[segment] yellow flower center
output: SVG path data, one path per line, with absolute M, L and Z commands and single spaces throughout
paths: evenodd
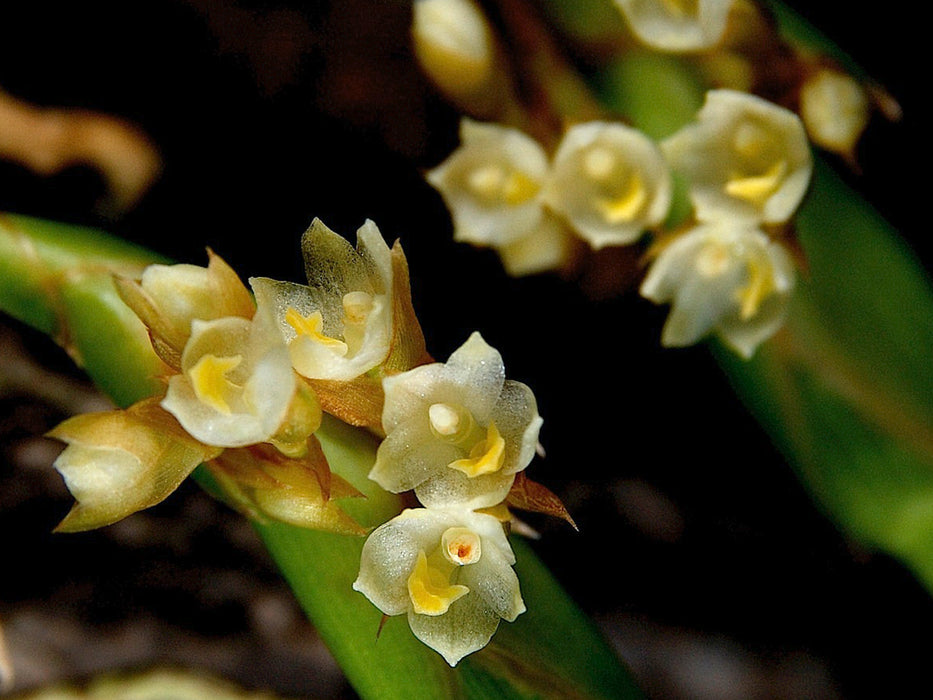
M 780 145 L 766 127 L 752 121 L 746 121 L 736 127 L 732 140 L 732 147 L 741 164 L 729 178 L 725 186 L 726 193 L 759 206 L 779 189 L 788 171 L 788 161 L 782 155 Z
M 473 170 L 467 177 L 467 185 L 477 197 L 492 205 L 505 204 L 509 206 L 517 206 L 528 202 L 538 194 L 541 185 L 521 171 L 492 164 Z
M 618 193 L 615 197 L 607 199 L 601 199 L 597 201 L 597 207 L 607 223 L 612 225 L 632 221 L 640 214 L 648 198 L 647 190 L 642 179 L 638 173 L 631 173 L 626 177 L 622 178 Z
M 787 160 L 781 160 L 771 165 L 764 173 L 759 175 L 743 176 L 736 174 L 729 178 L 725 186 L 725 192 L 731 196 L 743 199 L 757 205 L 761 205 L 779 189 L 787 172 Z
M 347 344 L 342 341 L 326 335 L 323 331 L 323 317 L 321 311 L 314 311 L 306 317 L 294 308 L 289 308 L 285 315 L 285 320 L 294 330 L 298 337 L 306 337 L 328 348 L 341 357 L 346 355 L 348 350 Z
M 702 249 L 696 259 L 695 265 L 697 270 L 703 277 L 712 278 L 719 276 L 728 270 L 732 262 L 732 256 L 728 246 L 717 242 L 708 242 Z
M 233 395 L 241 388 L 229 380 L 226 375 L 242 362 L 242 356 L 238 355 L 226 357 L 219 357 L 212 354 L 205 354 L 188 372 L 196 397 L 202 402 L 218 411 L 228 415 L 232 412 L 229 404 Z
M 450 579 L 455 567 L 445 561 L 439 567 L 437 562 L 429 562 L 424 550 L 420 550 L 418 556 L 416 564 L 409 577 L 407 583 L 408 590 L 414 612 L 425 615 L 436 616 L 446 613 L 451 604 L 468 593 L 470 588 L 457 584 L 451 584 Z
M 493 473 L 501 469 L 504 461 L 505 441 L 499 432 L 494 422 L 490 422 L 485 437 L 477 441 L 471 450 L 468 458 L 459 459 L 449 463 L 449 467 L 460 471 L 472 478 L 483 475 Z

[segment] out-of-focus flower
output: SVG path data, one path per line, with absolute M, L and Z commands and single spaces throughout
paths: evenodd
M 128 409 L 85 414 L 68 419 L 50 432 L 48 436 L 64 441 L 68 445 L 54 463 L 77 502 L 56 529 L 60 531 L 79 531 L 105 526 L 164 500 L 200 463 L 218 455 L 223 450 L 199 442 L 192 437 L 168 414 L 159 408 L 157 400 L 145 400 Z
M 515 558 L 500 522 L 493 516 L 465 511 L 452 511 L 433 509 L 410 509 L 376 529 L 364 543 L 359 575 L 353 585 L 387 616 L 407 614 L 410 627 L 417 638 L 441 654 L 452 667 L 466 655 L 484 647 L 497 629 L 500 619 L 514 621 L 525 609 L 517 578 L 512 568 Z
M 260 312 L 251 321 L 240 317 L 229 317 L 207 321 L 193 320 L 191 336 L 182 353 L 180 373 L 170 377 L 167 394 L 161 405 L 176 417 L 183 427 L 200 442 L 221 447 L 238 447 L 269 441 L 285 421 L 296 392 L 297 380 L 281 335 L 270 318 Z
M 539 143 L 519 130 L 495 124 L 480 123 L 464 118 L 460 127 L 461 144 L 445 161 L 426 175 L 428 182 L 440 192 L 452 214 L 455 240 L 482 246 L 501 247 L 526 237 L 540 226 L 543 216 L 540 194 L 549 169 L 547 154 Z
M 708 92 L 696 122 L 685 127 L 661 143 L 661 148 L 674 169 L 683 173 L 689 181 L 689 194 L 699 220 L 739 219 L 770 224 L 785 222 L 792 216 L 808 187 L 812 171 L 812 158 L 806 132 L 800 119 L 792 112 L 756 96 L 732 90 L 713 90 Z
M 800 91 L 800 114 L 808 133 L 815 144 L 852 160 L 857 143 L 869 122 L 870 104 L 866 91 L 859 82 L 849 75 L 830 69 L 820 69 L 805 81 Z
M 783 247 L 752 225 L 738 221 L 724 221 L 711 224 L 700 224 L 664 247 L 652 265 L 641 287 L 641 295 L 657 303 L 672 302 L 672 307 L 662 333 L 662 343 L 666 346 L 685 346 L 695 343 L 710 332 L 715 332 L 743 357 L 750 358 L 760 343 L 773 335 L 783 323 L 787 304 L 795 282 L 794 264 Z
M 619 123 L 594 121 L 576 125 L 566 132 L 554 156 L 552 170 L 544 189 L 543 201 L 568 222 L 571 228 L 596 249 L 609 245 L 623 245 L 635 242 L 646 229 L 660 224 L 667 215 L 671 200 L 671 178 L 667 164 L 656 143 L 639 131 Z
M 571 262 L 581 244 L 576 236 L 568 229 L 567 225 L 550 212 L 545 211 L 543 218 L 535 229 L 522 238 L 497 247 L 497 252 L 507 273 L 514 277 L 531 275 L 560 269 Z
M 456 101 L 472 101 L 477 92 L 489 82 L 494 64 L 495 50 L 491 28 L 481 8 L 472 0 L 416 0 L 412 6 L 412 35 L 415 54 L 424 71 L 442 91 Z
M 207 321 L 228 317 L 252 318 L 255 312 L 255 304 L 248 290 L 234 271 L 218 256 L 208 249 L 208 267 L 185 264 L 147 266 L 139 281 L 118 277 L 117 288 L 122 298 L 147 327 L 154 349 L 161 359 L 177 371 L 181 366 L 181 355 L 191 335 L 193 320 Z
M 625 16 L 633 33 L 649 47 L 663 51 L 678 52 L 696 51 L 711 48 L 721 40 L 726 29 L 729 13 L 733 0 L 616 0 L 617 5 Z
M 501 355 L 486 343 L 478 333 L 473 334 L 445 363 L 432 363 L 384 379 L 385 402 L 382 420 L 387 437 L 380 444 L 370 477 L 388 491 L 397 493 L 413 489 L 420 502 L 429 508 L 453 506 L 475 509 L 496 505 L 506 497 L 517 473 L 524 469 L 534 457 L 541 423 L 534 396 L 526 384 L 506 379 Z

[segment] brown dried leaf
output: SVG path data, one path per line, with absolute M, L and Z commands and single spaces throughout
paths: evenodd
M 411 296 L 410 278 L 408 264 L 400 243 L 396 241 L 391 250 L 393 274 L 392 298 L 393 302 L 393 334 L 389 354 L 384 364 L 385 371 L 389 374 L 408 370 L 414 367 L 432 362 L 433 358 L 427 353 L 424 335 L 414 309 Z
M 528 511 L 542 513 L 560 518 L 566 521 L 576 530 L 578 528 L 561 500 L 552 492 L 542 485 L 529 479 L 523 472 L 516 474 L 516 478 L 506 500 L 509 506 Z
M 326 412 L 353 426 L 368 428 L 381 433 L 381 421 L 384 399 L 384 393 L 380 382 L 365 375 L 350 381 L 343 381 L 316 379 L 307 380 L 316 392 L 322 408 Z

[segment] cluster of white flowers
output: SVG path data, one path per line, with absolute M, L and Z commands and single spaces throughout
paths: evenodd
M 671 166 L 686 177 L 697 223 L 661 249 L 641 285 L 642 295 L 658 303 L 672 302 L 672 310 L 662 332 L 662 343 L 671 346 L 691 345 L 712 331 L 744 357 L 751 357 L 760 343 L 773 335 L 781 326 L 795 281 L 795 264 L 781 243 L 768 236 L 761 226 L 784 224 L 793 216 L 808 187 L 812 170 L 811 152 L 804 127 L 795 113 L 744 92 L 711 90 L 695 120 L 660 144 Z
M 594 248 L 633 243 L 648 229 L 663 223 L 671 203 L 671 176 L 658 146 L 641 132 L 620 123 L 590 122 L 568 128 L 552 160 L 538 142 L 517 129 L 465 119 L 461 120 L 461 145 L 442 163 L 426 175 L 429 182 L 441 193 L 451 212 L 456 240 L 496 248 L 509 272 L 517 276 L 562 267 L 573 253 L 575 239 L 584 241 Z
M 534 457 L 541 423 L 532 391 L 524 384 L 506 379 L 501 355 L 475 333 L 444 363 L 431 363 L 384 379 L 385 403 L 382 422 L 387 434 L 379 447 L 370 477 L 391 493 L 413 490 L 423 507 L 409 510 L 374 531 L 364 546 L 360 574 L 354 585 L 387 615 L 407 614 L 413 634 L 443 655 L 452 667 L 465 655 L 485 646 L 502 619 L 512 621 L 525 610 L 517 579 L 511 567 L 515 559 L 498 518 L 480 511 L 503 504 L 517 475 Z
M 672 203 L 672 171 L 685 177 L 696 224 L 686 232 L 665 236 L 641 288 L 642 295 L 658 303 L 672 302 L 673 309 L 662 333 L 663 345 L 683 347 L 714 331 L 745 358 L 780 327 L 795 278 L 794 264 L 782 245 L 768 236 L 761 227 L 784 224 L 792 217 L 808 186 L 812 168 L 809 143 L 800 119 L 793 112 L 746 93 L 728 90 L 711 90 L 695 122 L 658 144 L 641 132 L 620 123 L 597 121 L 568 127 L 551 158 L 537 141 L 514 128 L 462 119 L 460 146 L 426 177 L 450 207 L 456 240 L 497 248 L 509 273 L 520 276 L 567 265 L 575 241 L 585 242 L 591 249 L 636 243 L 648 232 L 661 234 Z
M 308 285 L 257 277 L 249 280 L 252 294 L 226 262 L 209 252 L 209 265 L 150 265 L 138 280 L 118 279 L 119 293 L 148 330 L 154 351 L 164 365 L 165 391 L 127 409 L 71 417 L 50 434 L 68 444 L 55 462 L 77 502 L 58 529 L 81 530 L 106 525 L 165 499 L 197 465 L 204 463 L 231 502 L 252 517 L 277 519 L 306 527 L 359 535 L 367 533 L 335 503 L 360 492 L 331 472 L 316 433 L 326 412 L 350 424 L 367 427 L 382 438 L 369 477 L 392 494 L 412 491 L 423 507 L 406 510 L 371 533 L 363 548 L 359 576 L 353 585 L 387 615 L 406 613 L 413 633 L 452 664 L 487 644 L 502 619 L 512 621 L 525 610 L 506 533 L 510 514 L 506 501 L 518 476 L 535 456 L 541 422 L 533 393 L 524 384 L 506 379 L 502 357 L 475 332 L 445 363 L 432 362 L 411 303 L 407 263 L 398 243 L 391 250 L 370 220 L 357 231 L 357 247 L 316 220 L 302 238 Z M 529 508 L 528 490 L 551 493 L 523 478 L 518 506 Z M 563 506 L 546 505 L 536 509 L 557 514 Z

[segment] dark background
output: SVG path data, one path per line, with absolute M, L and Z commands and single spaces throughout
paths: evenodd
M 933 602 L 899 564 L 848 541 L 822 514 L 736 398 L 704 347 L 662 351 L 657 342 L 665 312 L 632 294 L 593 300 L 575 284 L 552 275 L 516 280 L 506 277 L 493 253 L 453 243 L 448 212 L 420 175 L 454 148 L 458 115 L 425 84 L 407 52 L 408 7 L 402 2 L 255 2 L 248 0 L 164 0 L 61 2 L 37 0 L 0 5 L 0 88 L 36 104 L 87 108 L 125 117 L 149 133 L 164 157 L 164 173 L 136 207 L 122 215 L 106 208 L 104 183 L 93 170 L 77 167 L 44 179 L 12 164 L 0 163 L 0 209 L 98 226 L 184 261 L 203 264 L 208 245 L 241 272 L 301 281 L 298 237 L 315 216 L 350 239 L 366 217 L 375 220 L 388 240 L 401 238 L 412 269 L 414 303 L 433 355 L 443 359 L 476 328 L 504 355 L 509 376 L 532 385 L 539 403 L 547 458 L 532 465 L 533 477 L 561 495 L 581 528 L 579 535 L 560 523 L 532 519 L 544 536 L 536 548 L 581 605 L 600 623 L 651 695 L 660 698 L 848 698 L 897 696 L 913 682 L 926 683 Z M 0 381 L 0 541 L 0 609 L 22 689 L 107 668 L 138 668 L 166 662 L 229 677 L 245 685 L 305 697 L 353 697 L 306 625 L 248 527 L 188 484 L 158 508 L 102 531 L 78 535 L 50 535 L 71 501 L 50 464 L 58 448 L 36 437 L 94 396 L 56 348 L 9 319 L 2 319 L 7 359 Z M 919 24 L 880 11 L 853 19 L 849 2 L 794 3 L 860 62 L 905 108 L 901 125 L 874 122 L 861 150 L 862 176 L 845 173 L 902 230 L 929 270 L 932 250 L 920 222 L 922 169 L 928 162 L 927 106 L 919 104 L 929 61 L 919 55 Z M 22 381 L 30 358 L 51 371 L 38 382 Z

